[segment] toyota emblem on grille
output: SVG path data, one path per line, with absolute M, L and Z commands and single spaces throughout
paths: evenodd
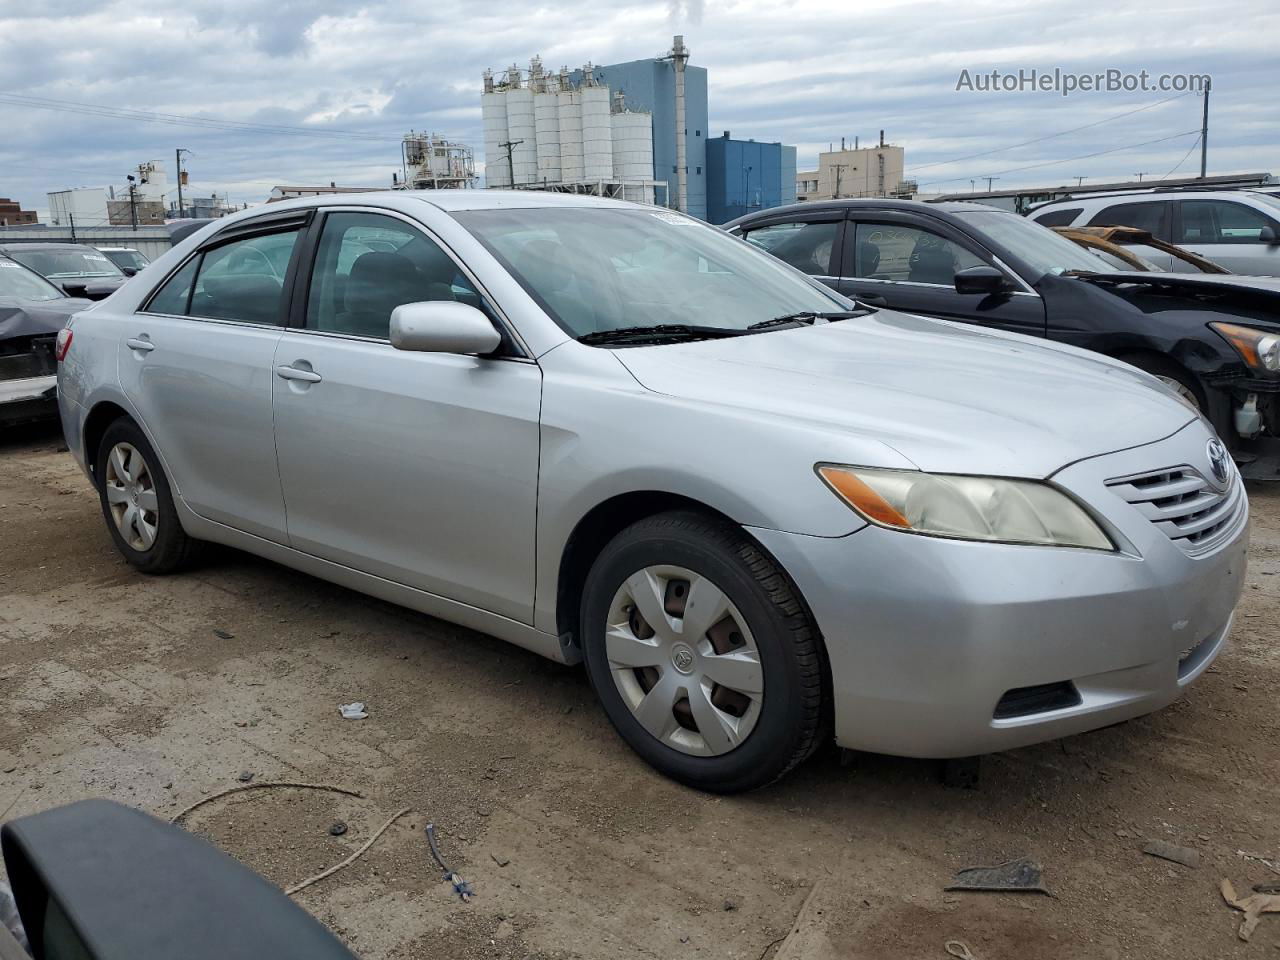
M 1207 454 L 1212 474 L 1219 484 L 1226 484 L 1229 477 L 1229 465 L 1228 454 L 1223 444 L 1215 438 L 1208 441 L 1207 448 Z

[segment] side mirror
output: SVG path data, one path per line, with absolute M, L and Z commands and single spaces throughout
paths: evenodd
M 501 336 L 487 316 L 477 308 L 454 301 L 427 301 L 399 305 L 392 311 L 390 319 L 390 342 L 396 348 L 405 351 L 478 355 L 490 354 L 501 345 Z
M 978 294 L 987 295 L 1000 293 L 1006 290 L 1007 282 L 1003 273 L 995 268 L 987 265 L 978 265 L 958 271 L 954 277 L 954 285 L 957 292 L 961 294 Z
M 121 266 L 121 270 L 126 277 L 133 277 L 139 272 L 137 267 L 132 266 Z
M 1275 245 L 1280 244 L 1280 240 L 1275 229 L 1269 225 L 1265 225 L 1260 229 L 1259 236 L 1259 241 L 1271 245 Z
M 0 845 L 32 960 L 56 960 L 73 957 L 88 960 L 160 960 L 180 956 L 187 960 L 356 960 L 328 930 L 271 883 L 200 838 L 139 811 L 96 798 L 10 821 L 0 828 Z M 5 939 L 0 935 L 0 957 L 8 957 Z

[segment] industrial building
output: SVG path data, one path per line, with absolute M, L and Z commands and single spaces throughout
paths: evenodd
M 707 121 L 706 69 L 687 66 L 688 50 L 678 36 L 665 57 L 604 66 L 587 65 L 576 71 L 548 72 L 536 57 L 525 72 L 514 65 L 498 75 L 486 70 L 481 101 L 485 144 L 485 186 L 587 192 L 673 207 L 706 218 L 705 136 Z
M 904 196 L 912 192 L 914 185 L 903 181 L 905 154 L 903 147 L 885 143 L 883 130 L 878 145 L 859 149 L 857 138 L 852 148 L 848 148 L 842 138 L 840 149 L 819 152 L 818 170 L 801 171 L 797 176 L 796 194 L 798 200 L 826 200 L 844 198 Z
M 476 178 L 473 150 L 468 145 L 448 140 L 433 133 L 428 135 L 410 131 L 402 140 L 402 169 L 400 179 L 393 173 L 393 187 L 397 189 L 461 189 L 475 186 Z
M 20 203 L 7 198 L 0 198 L 0 226 L 34 224 L 38 223 L 38 217 L 35 211 L 22 209 Z
M 732 139 L 728 130 L 722 136 L 707 140 L 705 161 L 707 198 L 706 217 L 711 223 L 722 224 L 737 217 L 762 209 L 796 202 L 796 147 L 782 144 Z

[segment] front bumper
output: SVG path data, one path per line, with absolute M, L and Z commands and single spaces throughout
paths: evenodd
M 757 529 L 751 531 L 791 574 L 812 610 L 825 639 L 832 672 L 836 742 L 848 748 L 915 757 L 961 757 L 1008 749 L 1089 730 L 1145 714 L 1168 704 L 1207 668 L 1224 646 L 1245 576 L 1248 535 L 1247 500 L 1209 548 L 1191 554 L 1107 486 L 1106 480 L 1185 464 L 1204 471 L 1208 430 L 1198 420 L 1163 442 L 1075 463 L 1051 479 L 1089 505 L 1123 548 L 1118 552 L 976 543 L 911 535 L 870 526 L 842 538 L 810 537 Z M 996 718 L 997 706 L 1009 691 L 1052 684 L 1071 684 L 1079 702 L 1012 717 Z
M 0 380 L 0 423 L 8 424 L 57 416 L 57 375 L 49 375 L 5 380 Z

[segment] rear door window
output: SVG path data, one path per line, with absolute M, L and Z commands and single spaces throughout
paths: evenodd
M 285 277 L 300 231 L 294 230 L 248 237 L 208 249 L 201 258 L 187 313 L 193 317 L 230 320 L 271 325 L 283 325 L 285 320 Z
M 956 272 L 974 266 L 987 265 L 983 259 L 951 240 L 929 230 L 903 224 L 858 222 L 854 234 L 855 241 L 852 245 L 846 244 L 844 277 L 953 286 Z
M 1116 226 L 1127 226 L 1147 231 L 1157 238 L 1164 238 L 1167 233 L 1167 223 L 1168 201 L 1152 201 L 1135 203 L 1115 204 L 1107 207 L 1091 218 L 1090 225 Z
M 199 263 L 199 256 L 195 256 L 169 278 L 152 297 L 143 312 L 185 316 L 188 310 L 191 288 Z
M 1267 216 L 1246 205 L 1232 201 L 1202 200 L 1181 200 L 1181 216 L 1180 239 L 1175 242 L 1190 243 L 1259 243 L 1262 228 L 1273 225 Z

